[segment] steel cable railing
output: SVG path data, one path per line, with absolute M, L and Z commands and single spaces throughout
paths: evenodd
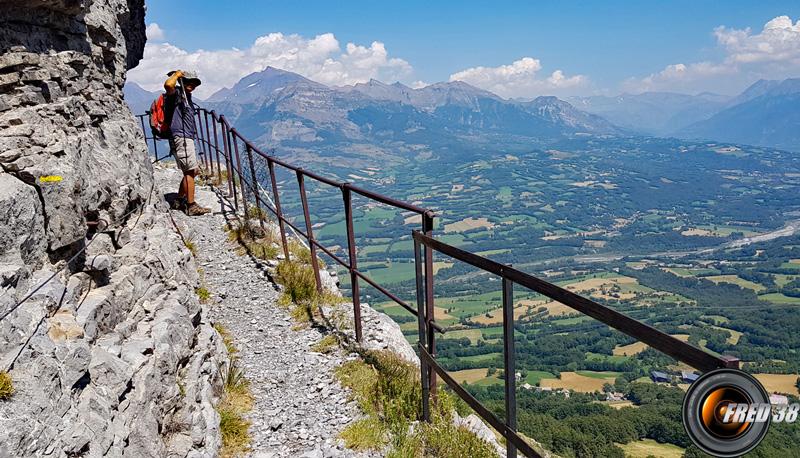
M 82 256 L 97 238 L 96 234 L 107 232 L 110 226 L 108 222 L 99 217 L 96 221 L 92 221 L 87 223 L 93 229 L 91 231 L 93 235 L 89 240 L 58 269 L 45 280 L 32 289 L 20 300 L 0 315 L 0 321 L 4 320 L 45 286 L 49 283 L 81 256 Z M 38 329 L 45 318 L 52 316 L 60 310 L 61 304 L 56 309 L 45 314 L 39 321 L 34 331 L 25 343 L 22 345 L 17 353 L 4 370 L 9 371 Z M 154 188 L 154 183 L 151 187 L 147 200 L 140 205 L 133 208 L 117 218 L 125 224 L 128 217 L 137 211 L 140 211 L 149 204 Z M 106 225 L 101 231 L 96 228 L 102 223 Z M 121 227 L 123 225 L 118 225 L 117 228 Z

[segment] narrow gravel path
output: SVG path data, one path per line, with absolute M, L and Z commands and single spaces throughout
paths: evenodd
M 204 271 L 205 283 L 212 296 L 211 321 L 220 323 L 231 332 L 239 351 L 239 359 L 255 398 L 254 408 L 248 416 L 251 421 L 252 457 L 306 457 L 367 456 L 344 448 L 338 437 L 339 431 L 360 414 L 354 403 L 348 402 L 347 393 L 333 378 L 333 368 L 349 358 L 342 351 L 326 354 L 315 353 L 309 348 L 323 337 L 316 329 L 293 330 L 293 323 L 287 311 L 277 305 L 279 293 L 267 277 L 266 266 L 257 260 L 236 254 L 223 229 L 226 221 L 219 197 L 209 190 L 198 188 L 197 202 L 214 210 L 212 214 L 191 218 L 178 211 L 172 211 L 174 220 L 193 240 L 197 248 L 197 261 Z M 173 168 L 159 169 L 155 173 L 161 189 L 166 193 L 177 185 L 181 175 Z

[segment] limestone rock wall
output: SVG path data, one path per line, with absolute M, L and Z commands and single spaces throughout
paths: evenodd
M 54 273 L 58 275 L 0 322 L 0 371 L 9 369 L 17 392 L 9 401 L 0 401 L 0 456 L 120 456 L 153 457 L 215 456 L 220 444 L 217 415 L 213 408 L 227 356 L 216 332 L 210 327 L 192 289 L 199 283 L 195 263 L 173 228 L 161 192 L 154 188 L 153 174 L 140 128 L 121 97 L 126 72 L 140 61 L 145 43 L 144 0 L 0 0 L 0 317 Z M 62 270 L 68 260 L 89 244 L 88 248 Z M 87 225 L 88 221 L 101 221 L 98 227 Z

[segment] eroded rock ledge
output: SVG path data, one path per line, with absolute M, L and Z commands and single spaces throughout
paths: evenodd
M 227 354 L 193 292 L 198 282 L 195 263 L 173 228 L 161 192 L 153 186 L 153 173 L 139 126 L 124 103 L 121 90 L 127 70 L 139 63 L 145 45 L 143 0 L 0 0 L 0 187 L 0 317 L 54 273 L 59 274 L 0 322 L 0 371 L 10 369 L 16 392 L 10 400 L 0 402 L 0 456 L 121 456 L 154 457 L 215 456 L 220 444 L 219 420 L 213 406 Z M 65 262 L 92 241 L 87 250 L 67 266 Z

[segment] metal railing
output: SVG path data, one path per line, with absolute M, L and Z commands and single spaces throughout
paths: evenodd
M 420 358 L 423 393 L 423 418 L 429 419 L 428 399 L 437 374 L 476 412 L 507 439 L 507 457 L 516 457 L 516 448 L 528 457 L 540 457 L 516 432 L 516 375 L 514 340 L 514 307 L 513 286 L 517 284 L 547 297 L 595 319 L 703 372 L 725 367 L 739 368 L 739 359 L 727 356 L 717 357 L 617 311 L 529 274 L 442 242 L 417 231 L 413 231 L 416 274 Z M 502 278 L 502 313 L 505 404 L 505 422 L 501 421 L 453 379 L 435 359 L 435 343 L 430 318 L 434 316 L 433 276 L 428 272 L 423 273 L 421 267 L 423 252 L 424 247 L 425 266 L 429 263 L 428 257 L 435 251 Z
M 308 241 L 317 290 L 322 291 L 317 255 L 318 248 L 347 270 L 350 275 L 356 341 L 362 342 L 359 279 L 364 281 L 417 317 L 419 334 L 418 349 L 420 357 L 422 393 L 422 419 L 430 422 L 430 399 L 435 399 L 437 375 L 482 418 L 507 440 L 507 457 L 517 457 L 517 451 L 529 457 L 541 456 L 517 433 L 514 331 L 514 284 L 525 287 L 593 318 L 703 372 L 725 367 L 738 368 L 738 359 L 726 356 L 717 357 L 615 310 L 524 272 L 442 242 L 432 237 L 434 215 L 431 210 L 388 197 L 344 182 L 339 182 L 289 164 L 264 152 L 231 127 L 223 115 L 201 108 L 197 112 L 197 141 L 205 170 L 217 175 L 220 185 L 225 181 L 236 212 L 241 204 L 246 215 L 248 211 L 248 194 L 260 212 L 265 208 L 277 217 L 284 257 L 290 259 L 286 231 L 287 225 Z M 435 251 L 502 278 L 502 313 L 505 404 L 505 418 L 503 422 L 449 375 L 436 359 L 436 333 L 444 334 L 444 330 L 435 320 L 435 307 L 433 257 Z M 412 230 L 416 285 L 416 308 L 412 306 L 359 270 L 353 220 L 352 197 L 354 193 L 376 202 L 421 215 L 421 230 Z M 305 185 L 306 177 L 340 190 L 344 205 L 348 254 L 348 260 L 341 259 L 314 237 Z M 292 171 L 296 175 L 302 207 L 305 230 L 298 227 L 284 215 L 275 171 L 277 166 Z M 254 165 L 254 157 L 266 160 L 271 184 L 271 204 L 264 202 Z M 249 178 L 242 167 L 240 142 L 246 155 Z M 145 115 L 140 115 L 146 140 L 156 141 L 145 128 Z
M 289 247 L 286 231 L 287 226 L 307 241 L 317 290 L 323 292 L 316 250 L 320 250 L 348 271 L 351 283 L 355 337 L 358 342 L 362 341 L 360 286 L 362 280 L 411 313 L 417 315 L 415 308 L 358 269 L 356 240 L 353 219 L 352 194 L 360 195 L 372 201 L 421 216 L 421 232 L 431 235 L 435 216 L 431 210 L 408 203 L 344 182 L 340 182 L 290 164 L 262 151 L 259 147 L 253 144 L 228 123 L 224 115 L 217 115 L 216 111 L 199 108 L 197 112 L 195 139 L 199 156 L 206 171 L 216 175 L 220 184 L 226 183 L 236 211 L 241 207 L 247 215 L 249 202 L 255 205 L 259 211 L 268 210 L 277 218 L 284 258 L 290 259 Z M 340 191 L 344 206 L 348 259 L 343 259 L 315 238 L 306 190 L 306 178 L 310 179 Z M 293 172 L 296 176 L 303 213 L 304 228 L 300 228 L 286 216 L 281 204 L 281 195 L 275 173 L 278 167 Z M 270 203 L 264 200 L 256 172 L 255 159 L 266 160 L 271 190 Z M 148 134 L 146 119 L 150 113 L 140 115 L 146 141 L 157 143 L 157 139 Z M 433 322 L 432 327 L 438 332 L 443 333 L 442 327 Z M 242 166 L 242 149 L 247 161 L 245 170 Z M 156 156 L 156 161 L 164 159 Z M 432 273 L 432 264 L 428 268 Z

